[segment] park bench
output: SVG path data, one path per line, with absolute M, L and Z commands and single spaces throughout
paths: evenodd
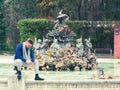
M 110 48 L 95 48 L 94 51 L 95 54 L 110 54 L 111 56 L 112 52 L 112 49 Z

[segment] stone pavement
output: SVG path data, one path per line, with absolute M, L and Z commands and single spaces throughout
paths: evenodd
M 5 64 L 9 63 L 13 63 L 14 59 L 14 56 L 12 55 L 0 55 L 0 63 L 7 63 Z

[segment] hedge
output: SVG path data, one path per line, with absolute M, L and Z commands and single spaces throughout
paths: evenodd
M 98 28 L 96 27 L 83 27 L 83 23 L 80 21 L 70 21 L 66 23 L 72 31 L 74 31 L 76 34 L 75 41 L 78 38 L 80 38 L 82 34 L 83 39 L 88 38 L 90 37 L 94 48 L 98 47 L 101 48 L 101 47 L 104 48 L 113 48 L 113 30 L 110 29 L 112 28 L 107 28 L 107 32 L 106 29 L 103 27 Z M 18 23 L 18 28 L 20 32 L 20 36 L 21 42 L 25 41 L 28 38 L 34 38 L 32 39 L 36 38 L 34 37 L 42 39 L 44 35 L 45 36 L 49 31 L 49 30 L 53 30 L 54 25 L 54 21 L 49 20 L 45 19 L 22 19 L 24 20 L 20 20 Z
M 34 39 L 35 37 L 38 38 L 42 38 L 43 36 L 44 35 L 48 32 L 46 31 L 52 30 L 54 25 L 54 22 L 50 20 L 42 19 L 22 19 L 24 20 L 20 20 L 18 23 L 18 25 L 17 25 L 20 32 L 20 41 L 22 42 L 26 40 L 27 38 L 31 38 Z

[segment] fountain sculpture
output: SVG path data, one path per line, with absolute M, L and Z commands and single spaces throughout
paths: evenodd
M 85 70 L 89 70 L 97 68 L 96 55 L 91 52 L 92 48 L 92 45 L 90 41 L 90 37 L 89 39 L 85 39 L 83 44 L 82 36 L 78 39 L 76 41 L 76 46 L 73 42 L 76 35 L 73 31 L 72 32 L 68 26 L 67 26 L 65 22 L 69 19 L 69 16 L 65 14 L 62 13 L 62 11 L 61 9 L 58 16 L 53 30 L 48 33 L 47 32 L 46 39 L 44 38 L 42 43 L 40 42 L 42 41 L 38 42 L 38 45 L 34 45 L 36 49 L 36 58 L 38 59 L 39 63 L 40 70 L 56 70 L 60 71 L 63 70 L 76 71 Z M 37 40 L 39 41 L 39 39 Z

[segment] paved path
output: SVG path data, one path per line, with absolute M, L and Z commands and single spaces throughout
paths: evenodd
M 12 55 L 0 55 L 0 63 L 13 63 L 14 60 L 14 56 Z M 120 64 L 120 59 L 108 58 L 97 58 L 98 63 L 99 62 L 102 62 L 109 63 L 107 62 L 112 63 L 118 63 L 119 62 Z
M 120 63 L 120 59 L 110 58 L 97 58 L 98 63 L 99 62 L 110 63 Z
M 0 63 L 13 63 L 14 59 L 14 56 L 12 55 L 0 55 Z

